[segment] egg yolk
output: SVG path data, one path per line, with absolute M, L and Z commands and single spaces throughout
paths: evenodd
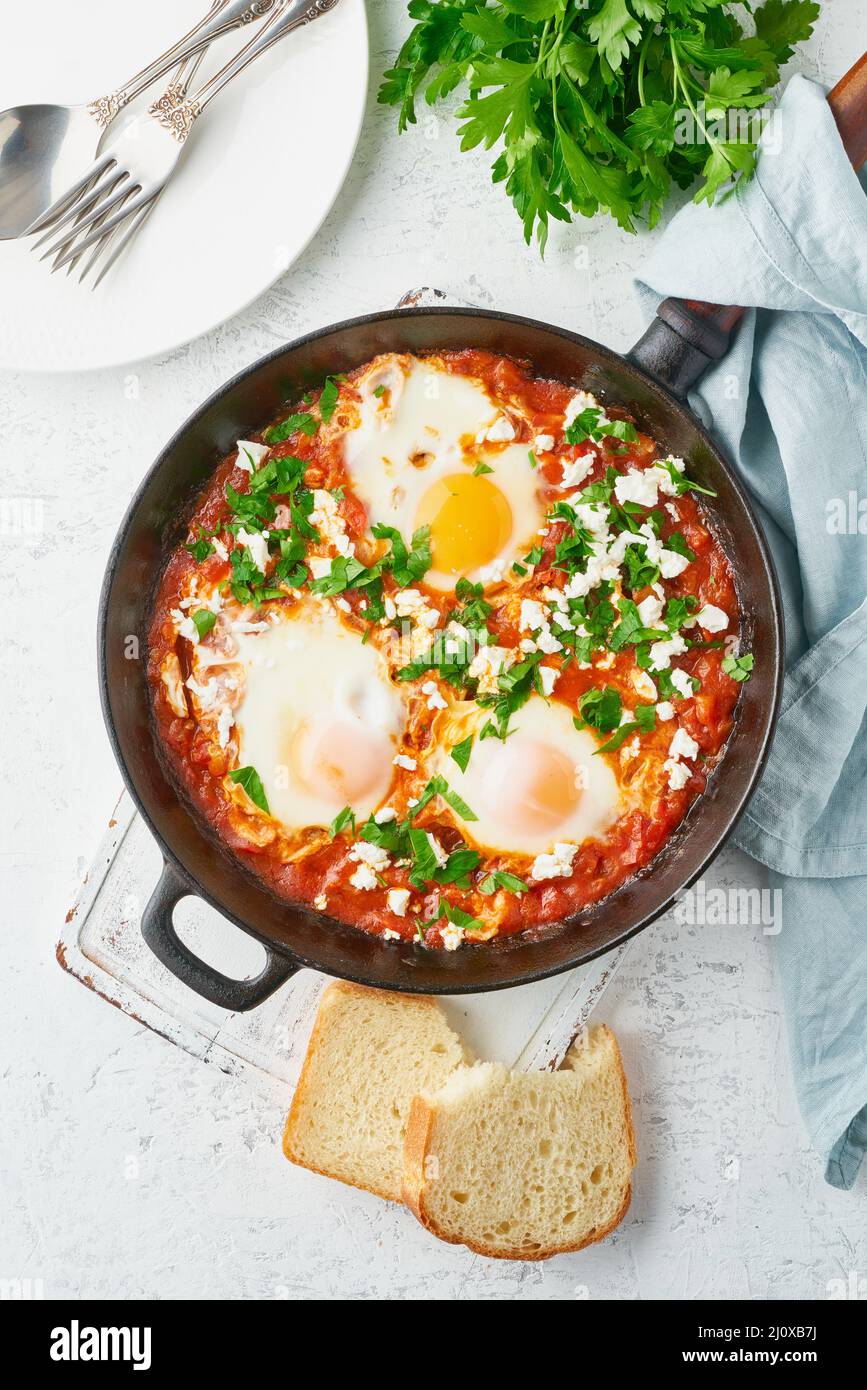
M 484 799 L 491 816 L 513 831 L 535 835 L 547 831 L 555 831 L 573 812 L 581 797 L 580 771 L 566 754 L 537 740 L 515 738 L 506 744 L 492 761 L 484 779 Z
M 506 498 L 487 476 L 462 473 L 446 476 L 436 481 L 421 498 L 415 521 L 416 527 L 429 526 L 433 568 L 448 574 L 461 575 L 488 564 L 501 553 L 512 533 L 512 511 Z
M 290 739 L 289 765 L 300 783 L 312 796 L 340 807 L 371 797 L 383 781 L 383 768 L 390 774 L 393 751 L 391 741 L 385 733 L 348 720 L 322 720 L 302 725 Z

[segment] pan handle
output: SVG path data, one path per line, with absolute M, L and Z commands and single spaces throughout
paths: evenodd
M 259 975 L 247 980 L 237 980 L 223 974 L 200 959 L 185 945 L 176 932 L 173 921 L 174 909 L 182 898 L 195 895 L 189 885 L 168 862 L 164 862 L 162 873 L 142 916 L 141 929 L 145 942 L 165 967 L 179 980 L 208 1001 L 232 1012 L 243 1012 L 255 1008 L 297 972 L 299 966 L 266 948 L 266 963 Z
M 717 305 L 700 301 L 668 298 L 658 306 L 657 317 L 627 355 L 629 360 L 647 372 L 676 396 L 683 399 L 711 363 L 722 358 L 728 350 L 731 335 L 745 312 L 742 307 Z M 866 52 L 840 80 L 827 96 L 845 150 L 856 172 L 867 160 L 867 56 Z

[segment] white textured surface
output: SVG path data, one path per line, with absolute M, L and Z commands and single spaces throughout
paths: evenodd
M 126 371 L 54 378 L 0 377 L 0 451 L 4 498 L 42 498 L 45 532 L 35 543 L 4 537 L 3 763 L 3 1121 L 0 1279 L 42 1279 L 45 1295 L 294 1298 L 468 1298 L 826 1297 L 828 1282 L 867 1269 L 863 1179 L 851 1195 L 829 1190 L 800 1121 L 792 1089 L 770 939 L 757 928 L 659 924 L 639 938 L 600 1010 L 622 1039 L 636 1112 L 639 1154 L 635 1200 L 625 1223 L 605 1245 L 540 1266 L 490 1262 L 432 1240 L 401 1210 L 286 1165 L 278 1149 L 285 1102 L 278 1086 L 266 1093 L 207 1069 L 100 1002 L 57 970 L 51 950 L 76 879 L 96 843 L 118 782 L 99 714 L 93 651 L 96 601 L 104 561 L 130 492 L 166 438 L 204 396 L 257 355 L 311 327 L 392 303 L 410 284 L 440 284 L 471 300 L 568 324 L 617 347 L 625 346 L 640 327 L 628 280 L 645 248 L 601 221 L 554 235 L 544 266 L 523 246 L 516 218 L 487 180 L 484 156 L 459 158 L 447 123 L 396 140 L 392 114 L 375 108 L 373 93 L 353 173 L 323 230 L 293 271 L 244 316 L 169 358 Z M 833 0 L 799 66 L 832 81 L 856 58 L 864 39 L 860 0 Z M 402 4 L 370 5 L 374 82 L 403 32 Z M 758 882 L 749 862 L 733 851 L 720 869 L 734 882 Z

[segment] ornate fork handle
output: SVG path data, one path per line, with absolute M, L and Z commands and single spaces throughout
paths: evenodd
M 193 124 L 209 102 L 231 81 L 249 65 L 288 33 L 300 28 L 325 14 L 335 7 L 339 0 L 276 0 L 276 9 L 253 39 L 192 96 L 179 101 L 168 91 L 149 108 L 150 114 L 170 131 L 180 144 L 185 140 Z
M 280 0 L 216 0 L 208 14 L 187 34 L 118 89 L 89 103 L 87 108 L 101 129 L 105 129 L 123 108 L 149 86 L 176 65 L 200 53 L 216 38 L 268 14 Z

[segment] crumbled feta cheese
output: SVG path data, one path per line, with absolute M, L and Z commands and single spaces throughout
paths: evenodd
M 637 756 L 639 751 L 639 739 L 637 734 L 623 745 L 620 750 L 620 762 L 625 763 L 631 760 Z
M 662 701 L 656 704 L 656 716 L 659 721 L 664 722 L 671 720 L 674 716 L 675 711 L 672 703 L 668 701 Z
M 559 671 L 554 668 L 541 665 L 538 668 L 542 685 L 543 693 L 546 697 L 550 697 L 559 676 Z
M 647 628 L 655 628 L 662 617 L 663 609 L 663 603 L 653 595 L 649 595 L 637 605 L 637 610 L 643 626 Z
M 397 615 L 397 609 L 394 600 L 387 594 L 384 599 L 384 604 L 385 616 L 388 621 L 393 621 Z
M 264 574 L 266 571 L 270 556 L 266 537 L 262 532 L 250 532 L 241 526 L 236 533 L 237 540 L 248 549 L 256 567 Z
M 339 555 L 350 556 L 354 554 L 355 549 L 346 532 L 345 523 L 339 511 L 339 503 L 332 493 L 324 489 L 314 489 L 313 496 L 314 505 L 309 518 L 311 524 L 316 527 L 320 534 L 328 543 L 333 544 Z
M 313 899 L 313 906 L 319 911 L 326 911 L 328 901 L 326 893 L 320 893 Z
M 598 408 L 598 400 L 590 393 L 582 390 L 575 393 L 568 403 L 564 415 L 563 426 L 564 432 L 584 410 L 590 408 Z
M 219 712 L 217 723 L 217 731 L 219 744 L 221 748 L 225 748 L 228 743 L 231 730 L 234 724 L 234 717 L 232 712 L 227 704 Z
M 667 760 L 664 764 L 664 768 L 668 773 L 668 787 L 673 790 L 681 790 L 691 778 L 691 770 L 683 763 L 676 760 Z
M 308 556 L 307 562 L 314 580 L 321 579 L 330 575 L 332 566 L 332 560 L 330 557 L 312 556 Z
M 185 683 L 188 689 L 195 695 L 202 710 L 207 711 L 214 707 L 219 693 L 219 685 L 216 679 L 211 677 L 205 685 L 201 685 L 194 676 L 190 675 Z
M 536 639 L 537 649 L 546 654 L 553 654 L 563 650 L 563 645 L 555 635 L 551 631 L 547 625 L 538 635 Z
M 577 457 L 571 461 L 563 460 L 563 474 L 559 486 L 563 488 L 577 487 L 582 483 L 592 468 L 594 461 L 593 455 L 587 454 Z
M 535 859 L 531 868 L 531 876 L 535 881 L 539 881 L 559 877 L 569 877 L 572 871 L 572 862 L 577 851 L 577 845 L 561 842 L 556 842 L 551 852 L 538 855 Z
M 352 610 L 350 603 L 345 599 L 341 597 L 337 597 L 335 600 L 335 605 L 340 611 L 351 614 Z
M 479 569 L 479 581 L 484 585 L 498 583 L 503 579 L 506 569 L 506 560 L 498 559 Z
M 219 537 L 215 536 L 210 540 L 215 553 L 222 561 L 228 561 L 228 552 L 227 548 L 223 542 Z
M 463 942 L 465 933 L 463 928 L 449 922 L 442 926 L 440 931 L 443 947 L 448 951 L 452 951 L 458 949 Z
M 652 643 L 650 647 L 650 657 L 652 665 L 652 670 L 659 671 L 665 669 L 670 666 L 672 656 L 683 654 L 687 649 L 686 641 L 678 633 L 670 638 Z
M 535 632 L 548 625 L 549 617 L 548 612 L 539 601 L 523 599 L 521 603 L 519 626 L 521 630 Z
M 393 807 L 385 806 L 378 810 L 374 815 L 374 819 L 375 823 L 380 825 L 395 821 L 397 817 L 397 812 Z
M 350 877 L 349 881 L 352 886 L 359 889 L 368 891 L 378 887 L 378 882 L 375 872 L 368 866 L 362 863 Z
M 570 578 L 564 590 L 567 598 L 583 597 L 604 581 L 616 582 L 620 576 L 619 564 L 607 554 L 598 553 L 588 558 L 585 573 L 577 573 Z
M 422 693 L 427 697 L 427 708 L 430 710 L 439 710 L 447 708 L 447 701 L 442 697 L 436 684 L 432 679 L 424 683 L 421 688 Z
M 699 744 L 680 726 L 676 731 L 669 747 L 669 758 L 678 758 L 695 759 L 699 752 Z
M 690 562 L 686 557 L 677 552 L 663 548 L 659 552 L 658 562 L 662 579 L 670 579 L 675 578 L 683 572 Z
M 259 465 L 264 457 L 268 454 L 270 445 L 243 440 L 239 440 L 236 444 L 238 456 L 236 463 L 236 467 L 251 474 Z
M 388 852 L 381 846 L 363 841 L 356 841 L 350 851 L 350 859 L 365 864 L 377 870 L 381 870 L 388 866 L 390 862 Z
M 414 771 L 417 767 L 417 760 L 404 754 L 397 754 L 393 759 L 394 765 L 408 771 Z
M 576 515 L 576 519 L 579 526 L 589 531 L 596 540 L 606 539 L 609 531 L 609 523 L 607 509 L 596 503 L 579 503 L 571 504 Z
M 397 592 L 394 598 L 397 616 L 408 617 L 425 606 L 425 599 L 421 592 L 416 589 L 408 588 Z
M 651 470 L 630 469 L 627 473 L 619 476 L 615 482 L 614 489 L 617 500 L 620 504 L 633 503 L 648 507 L 654 507 L 658 499 L 658 483 Z
M 707 632 L 714 633 L 724 631 L 729 625 L 728 615 L 718 607 L 711 604 L 705 604 L 695 616 L 695 622 Z
M 477 437 L 477 442 L 481 443 L 486 440 L 492 442 L 507 442 L 514 439 L 516 432 L 514 426 L 507 416 L 500 414 L 490 426 Z
M 511 649 L 487 644 L 477 650 L 468 668 L 468 674 L 471 678 L 478 679 L 480 693 L 496 693 L 498 689 L 498 678 L 500 673 L 515 663 L 515 652 Z
M 400 932 L 394 930 L 386 927 L 382 933 L 382 940 L 389 941 L 400 940 L 401 936 Z M 408 890 L 391 890 L 394 892 L 406 891 L 408 897 Z M 396 915 L 404 916 L 404 913 L 397 913 Z M 392 896 L 389 893 L 389 898 Z
M 555 446 L 555 441 L 554 436 L 547 434 L 538 434 L 533 441 L 533 449 L 536 454 L 549 452 L 553 450 Z
M 402 917 L 406 915 L 407 906 L 410 896 L 410 889 L 391 889 L 387 895 L 387 903 L 390 910 L 397 916 Z M 397 938 L 400 934 L 392 931 L 390 939 Z
M 692 682 L 692 678 L 686 672 L 679 668 L 674 668 L 671 672 L 671 682 L 680 697 L 684 699 L 691 698 L 694 692 Z
M 200 638 L 198 630 L 191 617 L 185 614 L 179 609 L 172 609 L 171 614 L 174 621 L 177 634 L 189 640 L 193 645 L 198 645 Z

